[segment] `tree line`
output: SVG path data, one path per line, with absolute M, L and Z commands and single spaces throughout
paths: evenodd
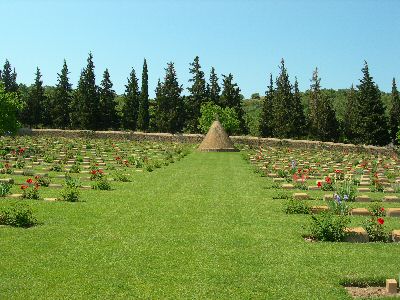
M 89 53 L 86 66 L 82 69 L 77 86 L 73 89 L 69 79 L 69 70 L 65 60 L 54 87 L 43 86 L 40 69 L 36 70 L 34 83 L 29 87 L 23 84 L 17 84 L 17 74 L 7 59 L 0 73 L 0 80 L 6 93 L 15 93 L 18 97 L 17 118 L 22 125 L 32 127 L 61 128 L 100 130 L 122 129 L 149 132 L 187 132 L 196 133 L 204 131 L 205 126 L 201 119 L 202 113 L 221 112 L 228 108 L 231 127 L 231 134 L 248 134 L 251 127 L 251 119 L 244 109 L 246 102 L 232 74 L 222 75 L 222 87 L 213 66 L 208 81 L 200 65 L 199 56 L 195 57 L 189 68 L 191 76 L 189 80 L 188 95 L 183 95 L 183 87 L 178 80 L 173 62 L 167 63 L 163 80 L 159 79 L 155 91 L 155 99 L 149 99 L 148 72 L 147 61 L 144 59 L 140 83 L 133 67 L 128 77 L 123 96 L 115 93 L 108 68 L 104 72 L 99 86 L 96 82 L 93 55 Z M 306 92 L 299 92 L 297 77 L 292 85 L 285 63 L 282 58 L 279 75 L 274 79 L 271 73 L 264 98 L 254 94 L 258 98 L 262 98 L 260 112 L 257 116 L 257 130 L 260 136 L 266 137 L 311 139 L 381 145 L 386 145 L 396 140 L 400 122 L 400 101 L 395 79 L 393 79 L 389 108 L 384 105 L 380 90 L 373 80 L 366 61 L 362 70 L 363 76 L 356 87 L 352 86 L 344 94 L 345 101 L 338 107 L 334 107 L 332 95 L 321 87 L 321 79 L 316 68 L 312 75 L 310 87 Z M 339 109 L 344 116 L 339 118 Z M 209 116 L 204 119 L 215 118 Z
M 140 85 L 135 69 L 131 69 L 123 96 L 118 96 L 113 89 L 113 85 L 108 68 L 104 71 L 100 85 L 96 85 L 95 70 L 92 53 L 89 53 L 86 66 L 81 72 L 77 87 L 73 89 L 69 79 L 69 70 L 65 60 L 61 70 L 57 77 L 57 84 L 53 87 L 44 87 L 40 68 L 36 70 L 34 84 L 29 87 L 22 84 L 18 85 L 16 81 L 17 75 L 7 59 L 0 74 L 0 78 L 3 82 L 5 91 L 17 93 L 22 104 L 18 117 L 21 124 L 31 127 L 62 128 L 97 130 L 118 129 L 176 133 L 181 132 L 200 132 L 199 122 L 201 106 L 210 102 L 223 108 L 227 107 L 235 109 L 240 125 L 236 133 L 241 134 L 247 133 L 240 89 L 235 82 L 232 74 L 222 75 L 222 88 L 219 84 L 219 79 L 214 68 L 211 69 L 209 82 L 205 79 L 205 75 L 201 68 L 198 56 L 191 62 L 189 72 L 193 75 L 190 80 L 189 95 L 183 96 L 183 87 L 179 84 L 173 61 L 168 63 L 163 80 L 159 79 L 155 92 L 155 99 L 149 99 L 148 70 L 146 59 L 144 59 Z

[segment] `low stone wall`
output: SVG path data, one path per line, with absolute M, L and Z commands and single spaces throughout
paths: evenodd
M 34 129 L 24 128 L 19 130 L 19 135 L 38 136 L 63 137 L 74 138 L 88 138 L 113 139 L 143 141 L 166 142 L 177 142 L 197 144 L 203 140 L 204 135 L 200 134 L 181 134 L 159 133 L 149 133 L 126 131 L 101 131 L 79 130 L 42 129 Z M 274 147 L 279 146 L 285 146 L 297 148 L 334 150 L 366 153 L 392 155 L 395 153 L 394 148 L 385 147 L 369 146 L 338 143 L 303 140 L 282 139 L 272 138 L 263 138 L 247 136 L 231 136 L 232 141 L 237 144 L 245 144 L 251 147 L 268 146 Z

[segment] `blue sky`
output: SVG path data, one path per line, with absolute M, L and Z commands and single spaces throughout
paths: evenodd
M 71 83 L 76 86 L 81 70 L 85 65 L 88 52 L 93 52 L 98 84 L 105 68 L 109 69 L 115 90 L 121 94 L 132 66 L 140 76 L 144 57 L 148 60 L 150 93 L 153 97 L 157 79 L 164 76 L 164 69 L 169 61 L 175 62 L 179 81 L 186 89 L 189 77 L 189 64 L 197 54 L 207 78 L 212 65 L 219 75 L 231 73 L 247 98 L 255 91 L 264 94 L 270 72 L 276 77 L 281 58 L 285 59 L 291 80 L 297 75 L 301 91 L 308 88 L 313 69 L 317 66 L 320 70 L 323 88 L 345 88 L 358 83 L 364 59 L 368 61 L 372 75 L 382 91 L 390 91 L 392 78 L 396 77 L 400 82 L 400 1 L 370 1 L 366 0 L 338 1 L 244 1 L 227 0 L 186 1 L 180 0 L 158 1 L 43 1 L 0 0 L 2 30 L 0 52 L 1 66 L 7 57 L 18 72 L 18 82 L 33 84 L 36 65 L 42 70 L 44 85 L 54 85 L 65 57 L 69 66 Z

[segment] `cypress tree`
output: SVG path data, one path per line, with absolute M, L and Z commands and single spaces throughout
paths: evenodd
M 117 120 L 116 109 L 115 96 L 116 96 L 115 92 L 112 88 L 114 84 L 111 82 L 110 75 L 108 69 L 106 69 L 103 74 L 103 78 L 101 82 L 100 91 L 100 96 L 101 118 L 101 129 L 117 128 L 118 124 Z
M 38 67 L 35 74 L 35 82 L 33 86 L 31 86 L 29 93 L 29 97 L 28 97 L 24 112 L 24 116 L 23 118 L 26 124 L 32 127 L 38 126 L 38 125 L 43 123 L 43 105 L 46 100 L 44 93 L 43 83 L 41 79 L 42 76 Z
M 244 111 L 242 105 L 242 98 L 240 94 L 240 89 L 237 84 L 233 82 L 233 76 L 231 73 L 227 76 L 223 75 L 223 88 L 220 100 L 220 106 L 223 108 L 229 107 L 230 108 L 234 108 L 237 114 L 240 126 L 240 133 L 247 134 L 248 130 L 246 123 L 244 119 Z
M 146 59 L 144 59 L 142 75 L 142 82 L 140 96 L 139 110 L 138 121 L 138 128 L 143 131 L 146 132 L 149 128 L 150 115 L 149 114 L 149 105 L 148 84 L 148 71 Z
M 183 89 L 181 85 L 179 85 L 174 65 L 171 61 L 167 66 L 165 78 L 163 83 L 159 83 L 156 90 L 156 121 L 158 130 L 162 132 L 169 132 L 174 133 L 183 131 L 184 119 L 184 107 L 181 95 Z
M 294 91 L 293 95 L 292 116 L 292 121 L 293 135 L 296 137 L 301 137 L 304 133 L 306 125 L 304 111 L 301 99 L 301 95 L 299 90 L 297 78 L 295 76 Z
M 6 59 L 3 69 L 1 77 L 4 84 L 5 93 L 6 92 L 18 92 L 18 86 L 16 82 L 17 75 L 15 71 L 15 68 L 12 70 L 10 62 Z
M 310 101 L 309 108 L 310 134 L 314 137 L 320 140 L 325 141 L 333 141 L 337 140 L 338 136 L 338 129 L 339 125 L 336 117 L 335 112 L 332 107 L 331 99 L 326 96 L 321 92 L 320 79 L 318 75 L 318 68 L 316 68 L 314 72 L 311 80 L 310 93 Z
M 77 128 L 93 130 L 99 129 L 101 121 L 100 110 L 100 104 L 98 87 L 96 86 L 95 79 L 93 59 L 92 53 L 89 53 L 86 68 L 82 70 L 77 89 L 76 89 L 71 107 L 71 122 L 73 127 Z
M 211 69 L 210 75 L 209 82 L 207 85 L 207 92 L 208 100 L 217 105 L 220 105 L 220 95 L 221 89 L 218 83 L 218 78 L 214 68 L 213 66 Z
M 128 84 L 124 87 L 126 87 L 124 98 L 123 115 L 123 125 L 125 129 L 136 130 L 137 127 L 138 115 L 140 96 L 138 84 L 138 80 L 136 76 L 135 70 L 132 68 L 130 75 L 128 79 Z
M 387 145 L 390 141 L 387 118 L 385 114 L 385 109 L 381 98 L 381 94 L 378 88 L 369 72 L 368 65 L 366 61 L 362 70 L 363 76 L 358 86 L 358 117 L 357 115 L 358 125 L 356 141 L 367 144 L 378 145 Z
M 272 122 L 273 136 L 280 138 L 286 138 L 293 137 L 294 135 L 292 116 L 292 108 L 291 108 L 293 101 L 292 87 L 289 80 L 289 76 L 283 60 L 282 58 L 280 68 L 280 75 L 277 77 L 276 82 L 275 96 L 272 103 L 273 117 Z
M 190 64 L 191 68 L 189 70 L 190 74 L 192 74 L 192 78 L 188 82 L 192 82 L 192 86 L 188 88 L 190 94 L 187 98 L 187 107 L 186 111 L 187 119 L 187 129 L 191 132 L 199 132 L 198 126 L 199 124 L 200 111 L 201 105 L 207 101 L 207 93 L 206 82 L 204 77 L 204 73 L 201 69 L 198 56 L 195 56 L 194 61 Z
M 399 93 L 397 89 L 395 78 L 393 78 L 392 82 L 391 103 L 392 104 L 390 112 L 390 130 L 392 142 L 396 143 L 397 145 L 396 139 L 397 133 L 400 129 L 400 100 Z
M 61 72 L 62 73 L 58 73 L 57 86 L 56 84 L 55 96 L 53 100 L 53 120 L 55 128 L 62 128 L 64 129 L 70 126 L 70 108 L 72 97 L 72 86 L 69 82 L 68 73 L 69 75 L 67 64 L 65 58 L 64 60 L 63 66 Z
M 260 127 L 259 129 L 262 137 L 268 137 L 272 136 L 272 128 L 271 123 L 273 118 L 272 105 L 273 100 L 274 96 L 274 85 L 272 77 L 272 74 L 270 74 L 270 82 L 264 98 L 262 104 L 262 109 L 260 123 Z
M 358 100 L 357 91 L 355 90 L 353 85 L 352 85 L 346 96 L 346 102 L 345 107 L 346 115 L 344 119 L 344 131 L 345 139 L 350 142 L 354 142 L 357 135 L 357 128 L 358 120 L 357 122 L 358 110 Z

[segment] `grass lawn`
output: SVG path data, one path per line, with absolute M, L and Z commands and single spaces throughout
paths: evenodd
M 266 180 L 253 172 L 251 166 L 237 153 L 198 153 L 194 152 L 180 161 L 150 173 L 136 173 L 132 183 L 113 183 L 114 191 L 86 191 L 82 193 L 83 202 L 77 203 L 29 201 L 42 225 L 27 229 L 0 227 L 0 299 L 24 299 L 35 298 L 58 299 L 119 299 L 135 298 L 158 299 L 163 298 L 178 299 L 349 299 L 347 294 L 339 282 L 347 278 L 356 280 L 394 278 L 399 272 L 400 249 L 398 244 L 371 243 L 365 244 L 331 243 L 307 243 L 302 237 L 310 217 L 303 215 L 285 215 L 282 211 L 282 200 L 273 200 L 274 190 L 266 189 Z M 390 220 L 389 225 L 400 229 L 400 221 Z M 0 206 L 7 202 L 23 200 L 1 200 Z

